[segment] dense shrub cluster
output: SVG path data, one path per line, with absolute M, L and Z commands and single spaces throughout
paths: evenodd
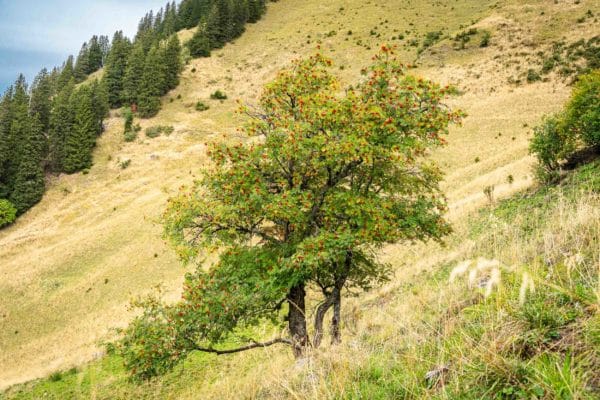
M 594 70 L 590 74 L 581 76 L 575 86 L 571 97 L 564 111 L 546 118 L 541 125 L 534 129 L 534 136 L 530 145 L 530 152 L 535 155 L 538 161 L 536 168 L 536 175 L 541 181 L 550 182 L 558 178 L 561 166 L 577 149 L 583 146 L 596 147 L 600 146 L 600 70 Z

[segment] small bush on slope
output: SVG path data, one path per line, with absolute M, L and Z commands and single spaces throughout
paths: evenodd
M 540 126 L 534 128 L 534 134 L 530 146 L 530 152 L 535 155 L 538 160 L 538 164 L 535 169 L 536 175 L 541 182 L 552 182 L 558 179 L 560 169 L 565 160 L 569 159 L 582 144 L 589 146 L 600 146 L 600 70 L 596 70 L 588 75 L 581 76 L 573 91 L 572 95 L 563 112 L 546 118 Z
M 17 210 L 14 206 L 10 201 L 4 199 L 0 199 L 0 228 L 4 227 L 14 222 L 16 218 Z

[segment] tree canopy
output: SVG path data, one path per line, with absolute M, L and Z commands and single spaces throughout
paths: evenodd
M 392 49 L 384 46 L 358 84 L 342 92 L 338 81 L 330 72 L 331 61 L 320 54 L 295 62 L 264 89 L 258 109 L 243 106 L 240 110 L 250 117 L 244 129 L 251 139 L 243 143 L 216 143 L 211 145 L 209 154 L 215 164 L 195 185 L 171 200 L 164 216 L 165 233 L 184 261 L 197 262 L 209 251 L 220 249 L 219 261 L 207 270 L 201 265 L 186 277 L 182 302 L 166 305 L 155 299 L 146 302 L 144 311 L 125 331 L 120 347 L 126 363 L 135 376 L 144 378 L 165 372 L 194 350 L 223 354 L 279 343 L 290 345 L 296 356 L 301 356 L 308 346 L 319 346 L 323 337 L 324 316 L 332 309 L 332 342 L 341 340 L 340 321 L 342 292 L 346 289 L 367 289 L 389 278 L 389 267 L 378 259 L 377 252 L 384 244 L 406 241 L 441 240 L 451 229 L 442 216 L 446 202 L 438 186 L 442 173 L 426 156 L 430 149 L 443 145 L 449 124 L 461 121 L 461 113 L 448 108 L 442 101 L 454 90 L 407 74 L 407 68 L 396 60 Z M 239 339 L 238 334 L 266 321 L 285 328 L 280 336 L 266 342 Z M 307 304 L 307 290 L 320 294 L 321 301 L 315 305 Z M 309 332 L 306 316 L 310 306 L 316 306 L 315 319 Z M 226 344 L 243 341 L 237 349 Z

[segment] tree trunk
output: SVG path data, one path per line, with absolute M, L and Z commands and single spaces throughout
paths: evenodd
M 329 295 L 324 302 L 319 305 L 316 312 L 315 317 L 314 325 L 315 331 L 313 342 L 313 346 L 317 349 L 320 345 L 322 340 L 323 334 L 323 323 L 325 315 L 334 303 L 334 295 Z
M 331 343 L 336 344 L 341 343 L 341 330 L 340 326 L 341 320 L 341 290 L 335 290 L 332 295 L 333 299 L 333 312 L 331 332 Z
M 303 282 L 291 288 L 287 298 L 289 306 L 288 321 L 288 325 L 290 333 L 294 355 L 297 358 L 301 357 L 309 343 L 307 331 L 305 312 L 305 290 Z

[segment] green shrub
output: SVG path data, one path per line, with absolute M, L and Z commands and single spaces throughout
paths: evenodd
M 227 99 L 227 95 L 223 92 L 220 90 L 216 90 L 215 92 L 210 95 L 210 98 L 214 100 L 223 100 Z
M 594 146 L 600 145 L 600 70 L 596 70 L 587 75 L 581 75 L 575 87 L 572 96 L 566 107 L 566 124 L 571 131 L 579 134 L 581 138 L 587 145 Z
M 124 134 L 124 140 L 127 142 L 134 142 L 137 137 L 137 132 L 135 131 L 126 131 Z
M 10 201 L 4 199 L 0 199 L 0 228 L 4 227 L 14 222 L 16 218 L 17 210 L 14 206 Z
M 148 138 L 155 138 L 161 135 L 161 131 L 159 126 L 153 126 L 146 129 L 145 134 Z
M 129 167 L 131 163 L 131 159 L 126 159 L 128 160 L 124 160 L 120 162 L 119 161 L 119 166 L 121 169 L 125 169 Z
M 130 109 L 125 109 L 123 112 L 123 116 L 125 121 L 124 124 L 124 132 L 128 132 L 132 130 L 133 128 L 133 122 L 134 118 L 133 114 Z
M 204 103 L 200 101 L 198 101 L 195 106 L 196 111 L 200 111 L 199 112 L 208 110 L 209 108 L 209 106 Z
M 480 44 L 480 47 L 488 47 L 490 42 L 491 37 L 491 33 L 487 31 L 484 31 Z
M 541 77 L 539 73 L 532 69 L 529 69 L 527 73 L 527 77 L 526 78 L 528 83 L 531 83 L 542 80 L 541 79 Z
M 159 136 L 164 133 L 166 135 L 170 135 L 174 130 L 173 126 L 159 125 L 155 126 L 153 126 L 146 129 L 145 133 L 148 138 L 155 138 Z
M 544 182 L 549 182 L 554 180 L 557 176 L 557 172 L 562 161 L 575 151 L 575 138 L 565 127 L 563 116 L 555 115 L 547 118 L 543 121 L 541 125 L 534 128 L 534 136 L 530 144 L 530 153 L 535 155 L 538 161 L 538 165 L 535 172 L 538 178 Z

